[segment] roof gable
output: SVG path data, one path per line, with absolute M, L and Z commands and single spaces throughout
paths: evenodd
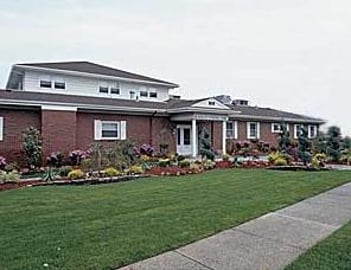
M 17 64 L 16 66 L 37 68 L 58 70 L 63 71 L 79 72 L 92 74 L 122 78 L 135 80 L 139 80 L 151 82 L 161 84 L 166 84 L 173 88 L 178 87 L 178 85 L 173 83 L 134 73 L 102 65 L 101 65 L 86 61 L 73 61 L 71 62 L 63 62 L 41 63 L 31 63 Z
M 214 98 L 208 98 L 200 100 L 190 106 L 193 107 L 204 108 L 211 109 L 219 109 L 230 110 L 230 108 L 216 99 Z

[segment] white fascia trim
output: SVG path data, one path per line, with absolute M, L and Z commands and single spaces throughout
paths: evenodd
M 0 99 L 0 103 L 3 104 L 9 105 L 26 106 L 50 106 L 71 107 L 75 107 L 79 109 L 93 109 L 97 110 L 101 109 L 106 110 L 120 111 L 129 112 L 127 111 L 136 112 L 148 112 L 152 113 L 156 111 L 159 113 L 166 113 L 166 110 L 152 109 L 145 108 L 127 107 L 107 106 L 103 105 L 85 104 L 74 104 L 68 103 L 46 102 L 24 101 L 22 101 L 5 99 L 5 100 Z
M 77 111 L 77 107 L 65 106 L 49 105 L 42 105 L 41 108 L 42 110 L 46 110 L 61 111 L 71 111 L 75 112 Z
M 150 81 L 146 80 L 131 79 L 127 78 L 112 76 L 103 75 L 91 73 L 74 71 L 63 70 L 46 68 L 39 67 L 35 67 L 23 65 L 14 65 L 13 67 L 23 68 L 24 69 L 37 71 L 52 72 L 70 75 L 74 76 L 78 76 L 95 78 L 99 78 L 109 80 L 115 80 L 129 82 L 142 83 L 146 84 L 155 85 L 166 86 L 170 88 L 177 88 L 180 86 L 176 84 L 171 84 L 155 82 Z
M 228 116 L 234 120 L 237 118 L 242 119 L 249 119 L 256 120 L 254 119 L 260 120 L 279 121 L 298 123 L 311 123 L 322 124 L 326 123 L 326 120 L 315 120 L 309 119 L 311 120 L 306 119 L 290 118 L 272 117 L 257 116 L 247 115 L 229 115 L 231 116 Z
M 229 113 L 233 113 L 232 111 L 224 109 L 219 110 L 217 109 L 195 108 L 197 107 L 190 108 L 186 107 L 185 108 L 175 109 L 171 109 L 167 110 L 167 112 L 172 113 L 185 113 L 200 112 L 204 113 L 221 114 L 228 115 Z

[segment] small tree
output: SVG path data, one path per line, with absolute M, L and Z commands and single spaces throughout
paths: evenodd
M 279 126 L 281 127 L 281 131 L 279 135 L 278 143 L 279 145 L 279 149 L 282 153 L 286 153 L 287 151 L 287 150 L 291 144 L 290 134 L 287 128 L 286 124 L 283 123 Z
M 335 126 L 331 126 L 328 130 L 327 135 L 327 155 L 332 158 L 333 161 L 339 161 L 339 160 L 341 156 L 341 132 L 339 127 Z
M 301 127 L 301 129 L 298 136 L 298 155 L 299 159 L 303 162 L 306 167 L 307 165 L 311 160 L 312 155 L 311 154 L 311 143 L 308 138 L 308 131 L 305 127 Z
M 320 131 L 317 137 L 313 142 L 313 148 L 315 153 L 322 153 L 326 154 L 327 152 L 327 137 L 325 133 L 321 132 Z
M 22 134 L 22 144 L 23 150 L 25 154 L 25 158 L 28 166 L 30 169 L 34 169 L 38 168 L 41 164 L 42 148 L 42 143 L 39 130 L 33 127 L 28 127 L 30 128 L 25 129 Z
M 345 137 L 344 137 L 342 141 L 342 145 L 341 146 L 344 151 L 349 151 L 350 153 L 351 149 L 351 137 L 347 136 Z
M 203 127 L 200 132 L 199 147 L 199 152 L 202 157 L 206 157 L 207 159 L 214 160 L 215 156 L 211 148 L 211 144 L 210 135 L 206 128 L 204 127 Z

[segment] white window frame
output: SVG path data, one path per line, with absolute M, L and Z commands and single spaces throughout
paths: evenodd
M 228 132 L 227 132 L 229 129 L 228 130 L 226 125 L 226 138 L 229 139 L 237 139 L 238 137 L 238 122 L 236 121 L 227 121 L 227 123 L 232 123 L 232 133 L 231 131 L 232 136 L 228 136 Z
M 4 117 L 1 117 L 0 115 L 0 141 L 3 141 L 4 137 Z
M 149 92 L 146 90 L 140 90 L 139 93 L 139 97 L 142 98 L 148 98 L 149 96 Z M 147 95 L 142 95 L 141 93 L 145 94 Z
M 42 89 L 51 89 L 53 88 L 53 84 L 52 79 L 50 75 L 42 75 L 40 76 L 39 77 L 39 88 Z M 42 87 L 41 84 L 42 81 L 49 82 L 50 82 L 51 86 L 49 87 Z
M 271 126 L 271 133 L 278 134 L 282 132 L 281 129 L 281 127 L 282 123 L 276 123 L 272 123 Z M 289 125 L 288 123 L 283 123 L 284 124 L 285 124 L 287 131 L 289 131 Z M 274 128 L 277 124 L 279 126 L 279 130 L 277 130 Z
M 299 136 L 298 131 L 300 129 L 303 127 L 306 127 L 302 124 L 294 124 L 294 139 L 298 139 Z M 299 129 L 297 128 L 300 127 Z
M 318 135 L 318 126 L 316 125 L 311 124 L 313 125 L 308 125 L 308 138 L 312 139 L 317 137 Z M 311 132 L 311 128 L 315 129 L 314 130 L 314 135 L 312 136 Z
M 250 139 L 260 139 L 260 122 L 247 122 L 247 138 Z M 251 136 L 250 131 L 250 126 L 251 124 L 255 124 L 256 126 L 256 133 L 255 137 L 253 136 Z
M 158 92 L 156 91 L 149 91 L 149 98 L 157 99 L 158 97 Z M 154 97 L 150 96 L 153 94 L 157 95 Z
M 111 121 L 99 120 L 95 120 L 94 123 L 94 139 L 97 140 L 125 140 L 126 138 L 126 121 Z M 116 124 L 117 126 L 117 137 L 103 137 L 103 124 Z

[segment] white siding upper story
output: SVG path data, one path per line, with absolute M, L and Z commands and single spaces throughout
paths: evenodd
M 29 91 L 78 95 L 104 97 L 127 99 L 136 99 L 154 101 L 164 101 L 169 99 L 169 89 L 164 86 L 146 84 L 133 82 L 129 82 L 114 80 L 109 80 L 79 76 L 75 76 L 63 74 L 37 71 L 26 70 L 24 74 L 23 85 L 23 91 Z M 47 81 L 51 82 L 51 87 L 41 87 L 41 81 Z M 55 83 L 61 84 L 61 88 L 64 83 L 64 89 L 60 89 L 59 87 L 55 87 Z M 100 87 L 102 87 L 104 91 L 108 90 L 108 93 L 104 93 L 100 92 Z

